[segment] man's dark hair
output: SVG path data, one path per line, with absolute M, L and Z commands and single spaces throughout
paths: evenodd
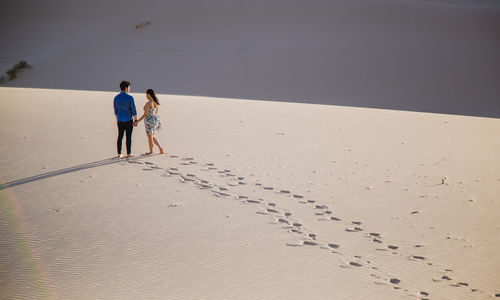
M 120 86 L 121 91 L 123 91 L 128 87 L 131 85 L 129 81 L 121 81 Z

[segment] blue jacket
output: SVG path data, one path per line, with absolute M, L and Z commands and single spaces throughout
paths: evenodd
M 132 117 L 137 115 L 136 110 L 134 99 L 133 97 L 125 92 L 121 92 L 121 93 L 114 97 L 114 112 L 118 117 L 118 122 L 124 122 L 132 120 Z

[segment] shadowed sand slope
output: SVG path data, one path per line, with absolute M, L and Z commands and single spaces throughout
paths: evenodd
M 116 91 L 118 80 L 130 79 L 136 92 L 152 87 L 163 93 L 340 105 L 496 117 L 500 117 L 500 54 L 500 4 L 496 1 L 439 0 L 427 1 L 402 0 L 270 1 L 171 1 L 150 0 L 123 4 L 123 1 L 91 1 L 70 4 L 65 1 L 11 1 L 5 4 L 0 13 L 0 71 L 5 71 L 20 59 L 26 59 L 35 69 L 25 72 L 15 81 L 4 83 L 8 86 Z
M 310 299 L 494 299 L 500 292 L 498 198 L 500 190 L 499 140 L 490 138 L 500 131 L 500 121 L 495 119 L 305 104 L 161 95 L 160 115 L 164 129 L 156 135 L 167 155 L 139 156 L 129 160 L 114 159 L 116 130 L 111 104 L 114 93 L 59 90 L 0 88 L 0 165 L 2 184 L 0 191 L 0 298 L 12 299 Z M 144 153 L 148 147 L 142 124 L 134 130 L 133 153 Z M 134 94 L 138 108 L 146 100 L 142 94 Z

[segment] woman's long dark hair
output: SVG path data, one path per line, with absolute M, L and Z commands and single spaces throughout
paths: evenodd
M 149 94 L 157 105 L 160 105 L 159 101 L 153 89 L 149 89 L 145 92 L 148 94 Z

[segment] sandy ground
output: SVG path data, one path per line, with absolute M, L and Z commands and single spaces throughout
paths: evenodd
M 500 297 L 500 222 L 498 218 L 500 187 L 500 118 L 500 3 L 495 0 L 393 0 L 235 1 L 96 1 L 74 2 L 52 0 L 44 1 L 9 1 L 0 10 L 0 73 L 23 58 L 34 67 L 0 86 L 0 299 L 491 299 Z M 111 105 L 120 80 L 130 80 L 139 113 L 146 100 L 143 91 L 150 87 L 160 92 L 162 129 L 157 136 L 168 154 L 143 157 L 148 147 L 142 123 L 134 131 L 133 160 L 115 159 L 116 127 Z
M 500 148 L 500 140 L 493 138 L 500 128 L 498 119 L 277 102 L 162 95 L 160 113 L 164 128 L 157 137 L 167 151 L 167 155 L 139 156 L 130 161 L 114 159 L 116 131 L 111 104 L 115 93 L 11 88 L 0 88 L 1 178 L 7 188 L 2 190 L 0 290 L 4 299 L 256 299 L 416 299 L 489 299 L 500 293 L 499 220 L 500 165 L 495 155 Z M 134 130 L 133 153 L 140 154 L 148 149 L 142 124 Z M 143 94 L 133 94 L 139 109 L 146 100 Z
M 339 105 L 493 117 L 500 117 L 500 54 L 500 2 L 496 0 L 375 0 L 315 0 L 306 2 L 298 0 L 253 1 L 249 2 L 218 0 L 208 2 L 188 0 L 178 1 L 151 0 L 139 1 L 100 1 L 70 2 L 58 0 L 32 1 L 7 1 L 0 11 L 0 72 L 4 72 L 23 58 L 35 67 L 5 86 L 84 90 L 115 91 L 119 80 L 130 80 L 136 92 L 151 88 L 167 94 L 209 96 L 216 97 Z M 146 21 L 150 24 L 137 30 L 135 26 Z

